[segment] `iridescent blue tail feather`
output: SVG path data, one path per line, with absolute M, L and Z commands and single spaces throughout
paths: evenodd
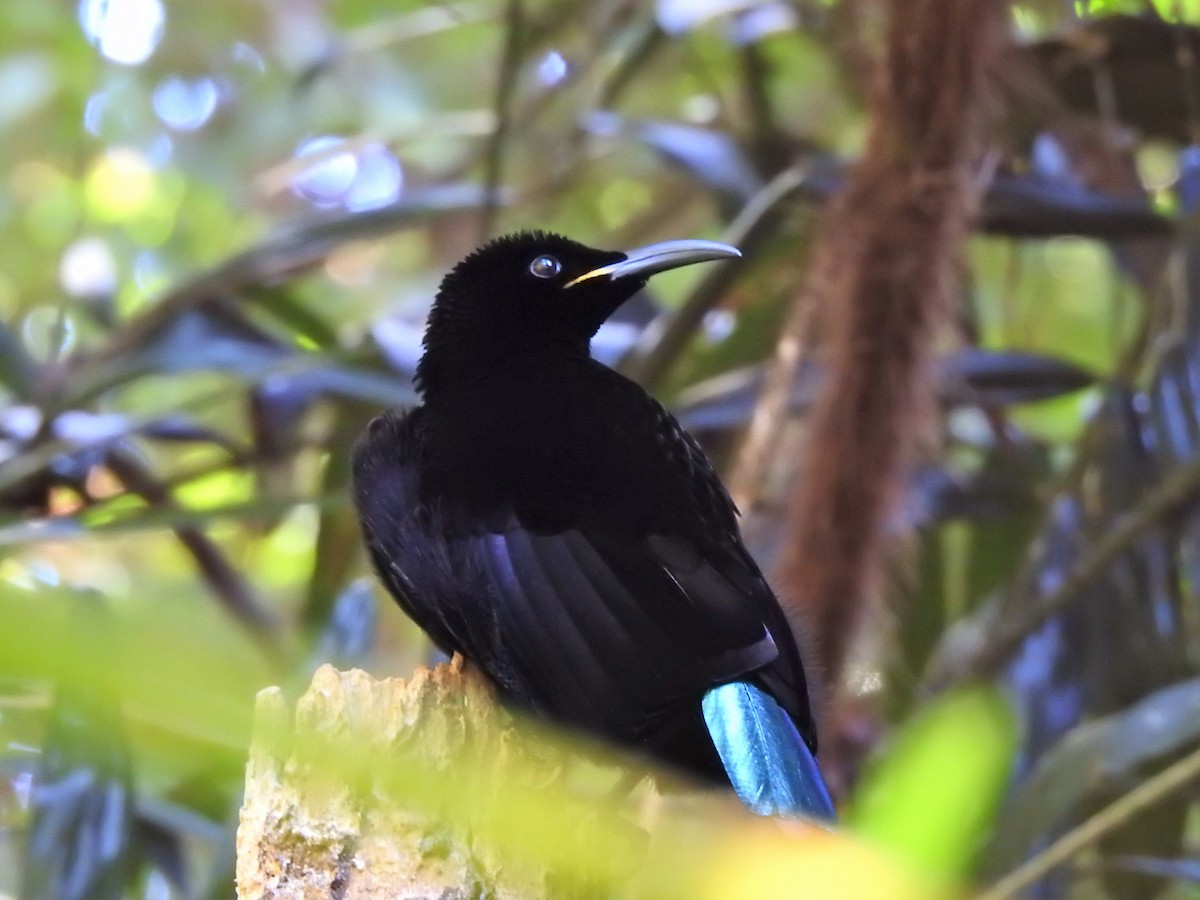
M 809 818 L 832 822 L 836 817 L 830 797 L 816 760 L 788 714 L 768 693 L 748 682 L 734 682 L 711 689 L 703 698 L 702 707 L 705 722 L 734 790 L 745 805 L 759 815 Z

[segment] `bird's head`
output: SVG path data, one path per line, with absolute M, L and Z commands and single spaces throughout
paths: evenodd
M 740 256 L 739 251 L 729 245 L 703 240 L 666 241 L 623 252 L 594 249 L 559 235 L 540 232 L 524 232 L 501 237 L 478 249 L 455 266 L 443 279 L 430 315 L 425 337 L 425 353 L 418 371 L 418 382 L 427 387 L 436 370 L 439 377 L 458 360 L 492 354 L 507 356 L 553 346 L 586 354 L 590 339 L 613 312 L 643 286 L 652 274 L 698 262 Z

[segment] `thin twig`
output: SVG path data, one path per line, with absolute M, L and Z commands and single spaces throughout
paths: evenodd
M 1169 796 L 1178 789 L 1200 776 L 1200 747 L 1187 756 L 1148 779 L 1061 837 L 1044 850 L 976 896 L 975 900 L 1003 900 L 1015 896 L 1051 871 L 1117 828 L 1123 825 L 1140 812 Z
M 506 13 L 505 41 L 500 62 L 494 101 L 495 127 L 488 143 L 484 163 L 484 179 L 486 187 L 485 203 L 481 211 L 479 229 L 480 244 L 491 236 L 499 208 L 497 197 L 502 177 L 503 156 L 511 121 L 511 104 L 517 81 L 523 47 L 524 14 L 522 0 L 509 0 Z
M 937 692 L 961 682 L 991 674 L 1015 653 L 1027 636 L 1042 626 L 1048 619 L 1079 599 L 1084 590 L 1149 530 L 1159 525 L 1173 513 L 1194 501 L 1200 492 L 1200 458 L 1174 470 L 1144 496 L 1139 503 L 1115 521 L 1112 527 L 1095 542 L 1088 553 L 1077 562 L 1056 590 L 1035 600 L 1028 606 L 1020 610 L 990 608 L 988 628 L 975 623 L 970 645 L 935 663 L 925 680 L 927 691 Z M 1030 585 L 1032 573 L 1027 569 L 1016 583 Z
M 803 291 L 795 300 L 778 338 L 775 351 L 752 413 L 749 426 L 739 448 L 729 482 L 730 492 L 736 506 L 746 515 L 752 508 L 781 438 L 788 415 L 788 401 L 802 363 L 810 334 L 815 305 Z
M 661 329 L 651 328 L 646 330 L 625 364 L 621 368 L 624 374 L 651 390 L 659 385 L 678 357 L 686 348 L 707 315 L 723 297 L 730 285 L 740 272 L 742 265 L 720 265 L 711 267 L 689 297 Z M 761 246 L 774 235 L 778 221 L 777 206 L 803 185 L 808 175 L 808 166 L 789 168 L 777 176 L 747 202 L 723 235 L 725 241 L 739 247 L 743 252 L 743 262 L 753 257 Z
M 193 558 L 202 578 L 214 595 L 247 630 L 271 658 L 277 658 L 280 647 L 278 639 L 279 618 L 262 600 L 255 589 L 227 559 L 217 544 L 200 529 L 192 526 L 181 525 L 172 529 L 179 541 Z M 107 466 L 129 491 L 140 496 L 153 507 L 168 508 L 174 505 L 170 494 L 138 458 L 127 449 L 118 445 L 108 450 L 105 460 Z

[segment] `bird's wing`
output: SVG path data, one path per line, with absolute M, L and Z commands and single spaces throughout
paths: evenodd
M 421 452 L 421 408 L 408 413 L 390 411 L 374 419 L 354 447 L 351 455 L 355 503 L 368 554 L 381 581 L 406 614 L 446 652 L 466 652 L 466 625 L 457 606 L 427 592 L 422 586 L 437 574 L 454 571 L 447 544 L 428 539 L 431 512 L 421 501 L 421 474 L 418 462 Z
M 462 535 L 457 542 L 464 569 L 479 572 L 480 593 L 490 598 L 483 616 L 467 618 L 473 625 L 467 653 L 497 672 L 497 680 L 534 705 L 577 724 L 631 737 L 657 729 L 662 719 L 677 714 L 680 703 L 695 704 L 706 688 L 768 665 L 779 656 L 775 640 L 745 595 L 745 588 L 681 539 L 655 535 L 633 544 L 600 521 L 584 519 L 568 529 L 542 533 L 523 526 L 515 510 L 502 528 Z

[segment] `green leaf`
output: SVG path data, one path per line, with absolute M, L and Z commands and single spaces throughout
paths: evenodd
M 1009 777 L 1019 734 L 1013 713 L 1000 691 L 990 687 L 972 687 L 945 695 L 916 715 L 895 737 L 884 755 L 871 766 L 851 804 L 848 822 L 864 837 L 884 846 L 922 872 L 952 880 L 969 873 Z

